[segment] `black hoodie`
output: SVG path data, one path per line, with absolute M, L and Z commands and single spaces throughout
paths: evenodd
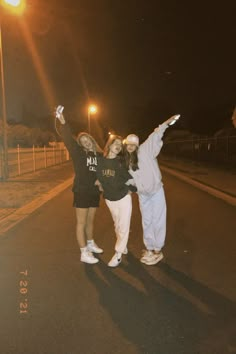
M 97 186 L 94 185 L 97 178 L 96 176 L 97 162 L 97 154 L 91 151 L 87 152 L 79 145 L 73 137 L 70 128 L 67 123 L 62 125 L 60 131 L 65 144 L 69 152 L 73 162 L 75 174 L 73 186 L 72 191 L 75 192 L 82 190 L 86 191 L 91 194 L 98 194 L 100 193 Z
M 111 159 L 99 156 L 98 159 L 97 174 L 97 178 L 102 185 L 104 192 L 104 198 L 112 201 L 116 201 L 122 199 L 133 187 L 125 184 L 128 180 L 132 178 L 132 177 L 127 170 L 121 163 L 119 157 Z

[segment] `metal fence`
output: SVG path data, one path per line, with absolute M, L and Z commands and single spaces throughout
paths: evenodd
M 37 170 L 47 168 L 54 165 L 60 164 L 70 159 L 67 149 L 63 146 L 42 147 L 22 148 L 18 145 L 18 147 L 13 149 L 8 149 L 8 165 L 9 177 L 19 176 L 26 173 L 33 172 Z M 1 149 L 0 154 L 0 178 L 4 177 L 3 176 L 3 153 Z
M 225 136 L 223 137 L 197 138 L 184 140 L 168 141 L 164 142 L 162 150 L 162 154 L 167 154 L 175 158 L 185 158 L 190 159 L 194 161 L 200 161 L 226 164 L 232 166 L 236 166 L 236 136 Z

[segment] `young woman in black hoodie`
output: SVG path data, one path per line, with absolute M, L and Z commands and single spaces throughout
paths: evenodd
M 74 195 L 73 205 L 76 211 L 76 233 L 77 239 L 81 252 L 81 261 L 86 263 L 93 264 L 97 263 L 98 259 L 92 253 L 101 253 L 104 251 L 95 244 L 93 237 L 93 233 L 94 219 L 97 207 L 99 206 L 100 194 L 98 187 L 95 183 L 96 179 L 97 159 L 99 154 L 101 155 L 102 151 L 92 136 L 84 132 L 79 134 L 76 139 L 73 137 L 69 126 L 66 122 L 63 113 L 63 106 L 58 106 L 55 113 L 56 118 L 60 121 L 61 125 L 60 133 L 72 159 L 75 173 L 74 181 L 72 190 Z
M 121 261 L 122 255 L 127 253 L 127 244 L 129 235 L 130 223 L 132 208 L 131 191 L 137 191 L 135 187 L 129 184 L 132 177 L 122 163 L 119 155 L 122 150 L 122 138 L 119 136 L 113 136 L 109 138 L 104 150 L 104 157 L 98 157 L 97 176 L 98 180 L 102 187 L 105 201 L 111 213 L 114 223 L 116 236 L 115 253 L 107 266 L 114 267 L 119 265 Z

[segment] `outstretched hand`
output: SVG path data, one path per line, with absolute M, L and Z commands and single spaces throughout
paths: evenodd
M 180 118 L 180 114 L 176 114 L 178 115 L 174 115 L 169 118 L 169 119 L 164 122 L 166 124 L 169 126 L 175 124 L 178 119 Z
M 61 124 L 65 124 L 65 119 L 63 114 L 64 106 L 60 105 L 56 107 L 54 113 L 55 117 L 59 120 Z

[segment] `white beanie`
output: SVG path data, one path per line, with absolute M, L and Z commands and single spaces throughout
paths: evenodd
M 135 134 L 131 134 L 127 136 L 125 140 L 125 144 L 127 145 L 128 144 L 132 144 L 137 146 L 138 148 L 139 144 L 139 140 L 138 136 L 135 135 Z

